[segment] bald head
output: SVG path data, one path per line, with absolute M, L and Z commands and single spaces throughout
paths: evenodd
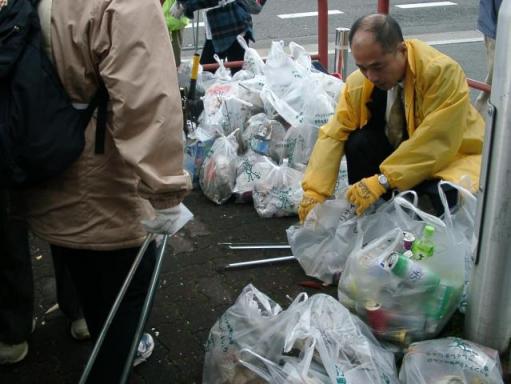
M 363 35 L 365 40 L 369 35 L 375 40 L 373 41 L 380 45 L 384 52 L 392 52 L 404 41 L 401 29 L 396 20 L 389 15 L 379 14 L 372 14 L 361 17 L 355 21 L 350 30 L 349 39 L 350 46 L 352 46 L 354 41 L 358 40 L 359 35 Z

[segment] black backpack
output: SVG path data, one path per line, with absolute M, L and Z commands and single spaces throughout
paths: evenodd
M 36 7 L 37 0 L 8 0 L 7 5 L 0 9 L 0 186 L 11 188 L 33 185 L 59 174 L 81 155 L 85 142 L 85 129 L 94 111 L 98 107 L 98 125 L 96 139 L 96 152 L 102 152 L 103 148 L 108 94 L 104 86 L 100 85 L 96 94 L 85 110 L 74 108 L 60 81 L 52 63 L 42 47 L 40 23 Z

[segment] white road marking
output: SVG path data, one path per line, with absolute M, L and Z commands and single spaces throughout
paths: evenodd
M 279 18 L 284 19 L 300 18 L 318 16 L 318 13 L 319 12 L 316 11 L 312 12 L 295 13 L 287 14 L 281 14 L 277 15 Z M 328 14 L 329 15 L 343 14 L 345 12 L 338 10 L 330 10 L 329 9 Z
M 196 27 L 196 23 L 191 23 L 186 26 L 184 27 L 187 29 L 191 28 Z M 204 27 L 204 22 L 199 22 L 199 27 Z
M 418 8 L 432 7 L 449 6 L 457 5 L 458 4 L 453 2 L 447 1 L 443 1 L 439 2 L 419 3 L 395 5 L 396 7 L 405 9 Z

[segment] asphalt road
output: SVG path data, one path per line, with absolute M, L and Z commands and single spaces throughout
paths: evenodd
M 478 11 L 478 0 L 465 0 L 453 1 L 454 5 L 418 8 L 399 9 L 398 5 L 416 3 L 420 1 L 410 1 L 399 0 L 390 2 L 390 12 L 401 25 L 405 37 L 419 38 L 433 45 L 441 51 L 451 56 L 461 64 L 469 78 L 483 80 L 486 74 L 485 51 L 482 34 L 476 30 Z M 253 17 L 254 29 L 256 41 L 253 45 L 264 58 L 273 40 L 282 40 L 287 44 L 292 41 L 304 46 L 308 52 L 317 53 L 318 37 L 318 16 L 282 18 L 278 15 L 287 15 L 296 13 L 317 12 L 317 0 L 268 0 L 262 12 Z M 328 7 L 330 12 L 339 11 L 343 13 L 328 15 L 328 37 L 330 57 L 329 70 L 333 71 L 333 53 L 335 38 L 335 28 L 340 27 L 349 28 L 358 17 L 375 12 L 377 8 L 377 0 L 350 1 L 346 0 L 329 0 Z M 184 58 L 191 56 L 193 49 L 193 37 L 191 28 L 186 28 L 184 36 Z M 199 49 L 202 45 L 204 32 L 202 26 L 199 30 Z M 348 59 L 348 74 L 355 69 L 352 61 Z

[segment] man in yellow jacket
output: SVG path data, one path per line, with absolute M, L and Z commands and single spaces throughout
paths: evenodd
M 349 38 L 353 58 L 359 69 L 348 77 L 334 116 L 321 128 L 302 183 L 304 194 L 299 210 L 300 221 L 304 220 L 312 207 L 330 197 L 333 193 L 342 156 L 346 155 L 349 184 L 346 197 L 354 204 L 359 215 L 391 189 L 404 190 L 413 189 L 430 197 L 434 207 L 438 208 L 437 180 L 442 179 L 458 183 L 462 180 L 469 180 L 473 191 L 478 187 L 484 127 L 484 121 L 471 104 L 468 86 L 463 70 L 457 62 L 419 40 L 404 40 L 398 23 L 389 15 L 375 14 L 362 17 L 353 24 Z M 452 191 L 447 193 L 451 205 L 455 203 L 456 193 Z

